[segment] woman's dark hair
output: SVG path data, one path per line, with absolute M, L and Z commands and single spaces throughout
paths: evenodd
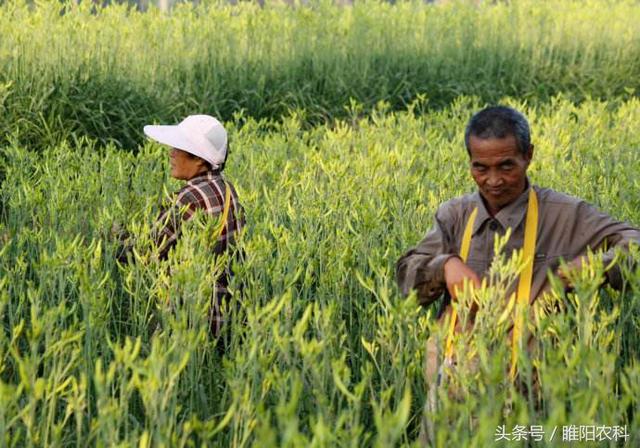
M 191 154 L 187 152 L 188 155 L 193 158 L 197 158 L 202 160 L 205 164 L 207 168 L 208 171 L 221 172 L 224 170 L 230 149 L 230 146 L 227 142 L 227 148 L 224 161 L 223 161 L 217 169 L 214 169 L 212 164 L 209 162 L 195 155 Z
M 224 170 L 228 156 L 230 152 L 230 144 L 228 140 L 227 141 L 225 157 L 225 158 L 218 168 L 218 171 L 222 172 Z

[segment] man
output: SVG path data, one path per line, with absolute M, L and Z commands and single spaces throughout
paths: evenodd
M 228 140 L 226 131 L 218 120 L 208 115 L 191 115 L 176 125 L 149 125 L 144 127 L 144 133 L 152 139 L 171 148 L 170 153 L 171 177 L 186 181 L 185 185 L 173 195 L 171 204 L 161 212 L 154 226 L 154 239 L 158 258 L 166 259 L 176 244 L 181 234 L 182 223 L 193 218 L 196 212 L 200 211 L 214 219 L 221 218 L 221 222 L 211 236 L 213 253 L 220 255 L 230 250 L 233 246 L 239 233 L 245 225 L 244 213 L 235 188 L 222 174 L 228 154 Z M 211 330 L 214 336 L 219 335 L 224 318 L 221 309 L 224 302 L 229 299 L 228 285 L 231 272 L 229 265 L 224 272 L 216 279 L 210 317 Z
M 472 117 L 465 130 L 465 144 L 469 155 L 471 174 L 478 188 L 477 192 L 453 199 L 441 205 L 436 213 L 433 227 L 416 247 L 408 251 L 397 263 L 396 274 L 398 285 L 404 295 L 415 289 L 419 303 L 426 306 L 445 296 L 440 319 L 452 314 L 451 300 L 455 300 L 465 280 L 478 287 L 489 269 L 493 257 L 494 237 L 505 233 L 509 227 L 513 231 L 505 248 L 507 257 L 516 249 L 521 249 L 528 233 L 533 234 L 531 247 L 533 264 L 528 287 L 524 288 L 523 299 L 531 304 L 548 286 L 548 272 L 557 273 L 566 286 L 570 287 L 570 271 L 580 268 L 588 249 L 606 249 L 602 255 L 605 266 L 613 260 L 615 247 L 627 247 L 630 242 L 640 243 L 640 231 L 632 226 L 615 220 L 583 201 L 552 190 L 531 185 L 526 174 L 534 153 L 534 147 L 531 143 L 529 126 L 524 116 L 512 108 L 499 106 L 484 109 Z M 437 381 L 439 354 L 443 348 L 431 337 L 427 344 L 425 376 L 431 386 Z M 613 287 L 620 287 L 622 282 L 619 268 L 615 266 L 606 272 L 607 280 Z M 527 224 L 531 200 L 538 205 L 537 215 L 532 224 Z M 460 255 L 466 228 L 469 234 L 466 262 Z M 561 259 L 570 262 L 558 273 Z
M 397 263 L 396 275 L 400 289 L 405 295 L 415 288 L 420 304 L 427 306 L 444 294 L 449 300 L 456 297 L 456 288 L 460 288 L 466 278 L 478 287 L 483 275 L 487 273 L 493 257 L 494 236 L 505 234 L 507 227 L 513 230 L 506 247 L 507 255 L 523 246 L 526 216 L 530 189 L 534 189 L 539 205 L 539 215 L 530 298 L 532 302 L 547 286 L 547 271 L 556 272 L 562 259 L 569 261 L 568 269 L 558 274 L 568 283 L 568 270 L 580 268 L 588 248 L 595 250 L 605 247 L 609 249 L 602 255 L 605 265 L 613 259 L 615 247 L 627 247 L 631 241 L 640 242 L 640 231 L 632 226 L 615 220 L 583 201 L 552 190 L 531 185 L 526 174 L 535 150 L 530 140 L 529 126 L 524 116 L 512 108 L 499 106 L 484 109 L 472 117 L 465 132 L 465 143 L 470 159 L 471 174 L 478 187 L 478 191 L 446 202 L 437 210 L 433 227 L 416 247 L 408 251 Z M 465 225 L 475 207 L 478 211 L 473 224 L 468 260 L 464 263 L 459 256 Z M 614 266 L 607 273 L 607 279 L 613 287 L 621 285 L 620 269 Z

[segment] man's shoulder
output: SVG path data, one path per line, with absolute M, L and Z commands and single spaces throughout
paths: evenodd
M 582 204 L 586 204 L 585 200 L 571 195 L 548 188 L 536 186 L 534 188 L 538 197 L 538 201 L 543 205 L 553 207 L 576 207 Z

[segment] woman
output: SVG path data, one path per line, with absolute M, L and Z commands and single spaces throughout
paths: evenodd
M 157 248 L 157 254 L 160 259 L 166 259 L 180 237 L 182 223 L 191 219 L 198 210 L 217 220 L 222 217 L 220 225 L 214 229 L 212 236 L 212 245 L 214 253 L 221 255 L 231 249 L 239 233 L 245 225 L 244 214 L 234 187 L 222 175 L 228 152 L 228 142 L 226 130 L 217 119 L 207 115 L 190 115 L 177 125 L 149 125 L 144 127 L 144 133 L 150 138 L 171 148 L 170 153 L 171 177 L 186 181 L 185 185 L 173 195 L 171 205 L 162 211 L 154 227 L 154 237 Z M 224 319 L 221 310 L 222 303 L 229 298 L 228 285 L 231 274 L 230 265 L 216 280 L 214 298 L 211 308 L 210 321 L 212 334 L 218 337 Z

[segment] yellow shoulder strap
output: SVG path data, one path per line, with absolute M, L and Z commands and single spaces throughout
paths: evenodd
M 524 324 L 523 312 L 529 300 L 532 282 L 539 212 L 537 196 L 532 186 L 530 190 L 525 225 L 523 256 L 526 264 L 520 276 L 516 296 L 517 300 L 516 315 L 513 332 L 511 366 L 510 373 L 511 379 L 515 377 L 517 361 L 520 348 Z M 461 246 L 460 255 L 463 262 L 467 262 L 473 228 L 477 213 L 477 208 L 475 208 L 469 218 L 466 225 Z M 450 359 L 453 354 L 453 343 L 457 314 L 455 307 L 452 312 L 445 348 L 445 359 Z
M 225 180 L 225 194 L 223 210 L 221 222 L 219 227 L 217 231 L 216 240 L 221 236 L 223 231 L 226 226 L 230 207 L 231 199 L 231 189 L 228 183 Z
M 467 221 L 464 232 L 459 257 L 466 263 L 468 257 L 474 224 L 478 211 L 477 206 L 472 212 Z M 453 355 L 453 340 L 455 327 L 457 319 L 457 312 L 454 307 L 452 314 L 448 331 L 444 357 L 449 358 Z
M 477 206 L 472 212 L 467 222 L 465 229 L 461 246 L 460 255 L 462 261 L 466 263 L 468 257 L 470 246 L 471 239 L 473 231 L 473 228 L 478 211 Z
M 516 315 L 513 330 L 513 339 L 511 363 L 510 375 L 512 379 L 515 377 L 518 354 L 522 342 L 522 338 L 524 322 L 524 317 L 523 313 L 530 299 L 531 286 L 532 282 L 535 253 L 535 248 L 537 236 L 538 218 L 539 213 L 537 196 L 532 186 L 530 189 L 525 228 L 523 254 L 525 265 L 523 270 L 520 275 L 516 296 L 517 303 L 516 308 Z

